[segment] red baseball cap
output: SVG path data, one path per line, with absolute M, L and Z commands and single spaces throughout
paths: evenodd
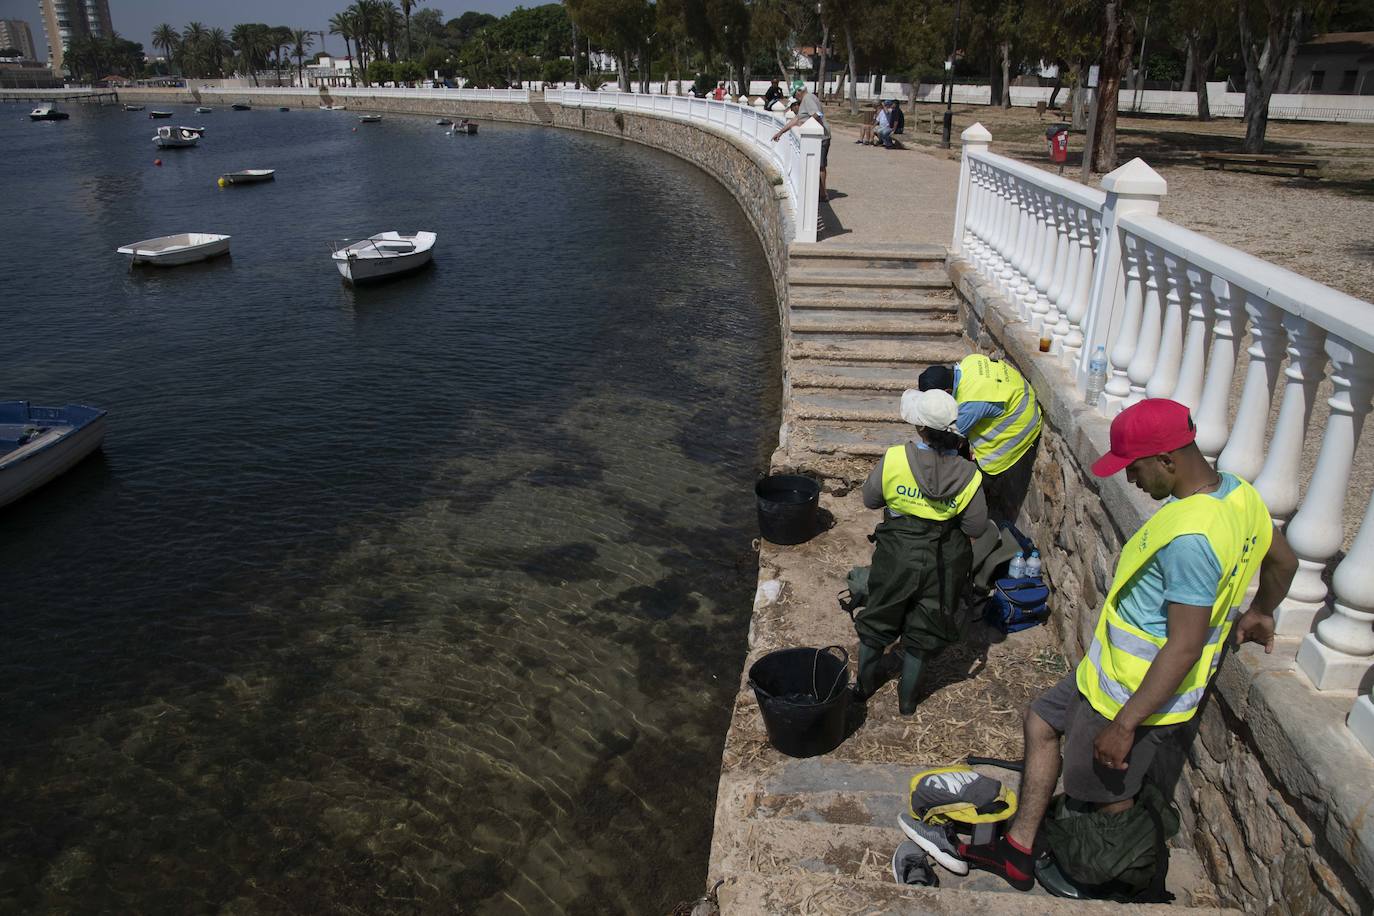
M 1108 477 L 1120 471 L 1139 458 L 1168 453 L 1195 441 L 1196 429 L 1187 406 L 1172 400 L 1159 398 L 1143 400 L 1124 410 L 1114 418 L 1110 430 L 1110 450 L 1092 465 L 1092 473 L 1099 477 Z

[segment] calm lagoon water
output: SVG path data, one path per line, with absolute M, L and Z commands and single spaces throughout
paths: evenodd
M 640 146 L 553 129 L 484 123 L 479 137 L 449 137 L 428 118 L 394 116 L 363 126 L 349 112 L 178 112 L 172 122 L 72 104 L 68 123 L 29 124 L 26 106 L 0 105 L 0 397 L 108 407 L 105 451 L 0 518 L 0 911 L 293 913 L 658 913 L 702 891 L 721 748 L 743 653 L 755 573 L 752 483 L 772 448 L 778 408 L 778 339 L 771 284 L 759 243 L 728 194 L 693 166 Z M 350 291 L 327 259 L 330 240 L 394 228 L 438 231 L 435 267 L 388 286 Z M 232 258 L 168 271 L 128 270 L 116 246 L 180 230 L 232 234 Z M 157 152 L 149 139 L 158 122 L 207 126 L 201 148 Z M 276 183 L 219 190 L 218 173 L 253 166 L 279 169 Z

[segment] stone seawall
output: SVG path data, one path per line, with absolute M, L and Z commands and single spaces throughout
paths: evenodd
M 148 104 L 193 104 L 224 108 L 235 102 L 246 101 L 255 107 L 274 109 L 280 107 L 315 109 L 322 104 L 344 105 L 349 111 L 465 117 L 526 123 L 541 123 L 529 104 L 516 102 L 433 98 L 397 98 L 377 96 L 333 96 L 313 89 L 294 93 L 256 92 L 251 89 L 209 92 L 193 89 L 121 89 L 116 92 L 121 103 Z
M 771 164 L 755 158 L 742 148 L 717 134 L 685 123 L 631 113 L 550 105 L 554 126 L 589 131 L 639 143 L 671 153 L 701 168 L 722 184 L 734 197 L 755 229 L 770 267 L 776 292 L 781 332 L 786 335 L 788 250 L 793 230 L 782 177 Z
M 1297 642 L 1289 640 L 1269 656 L 1253 645 L 1231 653 L 1221 669 L 1176 785 L 1175 798 L 1185 821 L 1178 840 L 1195 848 L 1221 893 L 1221 902 L 1249 913 L 1284 914 L 1330 913 L 1357 914 L 1374 912 L 1374 763 L 1343 726 L 1354 695 L 1317 691 L 1292 667 Z M 1037 352 L 1036 339 L 964 262 L 954 259 L 949 271 L 960 297 L 966 331 L 985 353 L 1001 352 L 1027 376 L 1043 405 L 1046 426 L 1020 522 L 1040 547 L 1053 595 L 1054 617 L 1064 654 L 1073 661 L 1083 657 L 1122 544 L 1158 507 L 1120 475 L 1100 481 L 1087 470 L 1093 460 L 1108 449 L 1108 421 L 1082 403 L 1069 372 L 1060 361 Z

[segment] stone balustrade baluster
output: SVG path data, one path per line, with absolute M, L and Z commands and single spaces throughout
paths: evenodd
M 1029 320 L 1030 310 L 1034 288 L 1033 276 L 1036 268 L 1037 247 L 1040 240 L 1039 221 L 1036 211 L 1038 203 L 1038 190 L 1030 181 L 1021 180 L 1023 196 L 1023 211 L 1021 223 L 1021 236 L 1023 243 L 1021 247 L 1015 288 L 1012 292 L 1013 306 L 1024 320 Z
M 1066 341 L 1073 329 L 1069 314 L 1075 295 L 1075 285 L 1078 279 L 1078 262 L 1081 249 L 1078 240 L 1078 222 L 1076 216 L 1077 205 L 1070 200 L 1064 199 L 1060 201 L 1061 233 L 1058 261 L 1056 267 L 1057 283 L 1051 287 L 1052 302 L 1056 303 L 1057 320 L 1054 324 L 1052 350 L 1063 356 Z
M 1321 577 L 1326 564 L 1342 546 L 1344 535 L 1343 512 L 1355 451 L 1374 387 L 1374 368 L 1363 353 L 1335 335 L 1328 335 L 1324 347 L 1330 359 L 1333 392 L 1327 404 L 1331 407 L 1311 482 L 1298 510 L 1286 527 L 1285 534 L 1299 560 L 1299 569 L 1282 607 L 1291 619 L 1310 612 L 1313 616 L 1324 607 L 1329 592 Z M 1358 575 L 1353 567 L 1344 576 L 1356 608 L 1360 607 Z M 1363 547 L 1374 550 L 1374 528 L 1362 526 Z M 1362 556 L 1367 569 L 1373 559 L 1367 552 Z
M 1146 398 L 1146 386 L 1156 364 L 1161 341 L 1163 310 L 1160 291 L 1162 270 L 1162 253 L 1152 245 L 1141 243 L 1142 277 L 1144 285 L 1141 322 L 1135 351 L 1128 366 L 1127 372 L 1131 385 L 1131 391 L 1127 401 L 1127 406 Z
M 1076 280 L 1073 285 L 1067 312 L 1070 328 L 1063 344 L 1065 362 L 1076 375 L 1084 342 L 1083 323 L 1089 304 L 1097 248 L 1100 236 L 1100 222 L 1095 214 L 1079 205 L 1074 205 L 1072 211 L 1077 229 L 1078 256 L 1075 265 Z
M 1217 458 L 1217 469 L 1231 472 L 1248 481 L 1254 481 L 1262 469 L 1265 454 L 1266 432 L 1274 387 L 1282 358 L 1283 346 L 1283 331 L 1280 312 L 1276 306 L 1247 291 L 1243 293 L 1245 302 L 1244 309 L 1249 319 L 1251 343 L 1247 350 L 1250 359 L 1233 427 L 1226 445 Z
M 1061 329 L 1073 277 L 1070 271 L 1072 254 L 1076 258 L 1077 246 L 1070 236 L 1071 227 L 1068 211 L 1071 203 L 1055 194 L 1052 199 L 1052 227 L 1054 252 L 1051 260 L 1049 284 L 1045 294 L 1049 306 L 1043 322 L 1049 330 L 1047 335 L 1042 332 L 1042 337 L 1049 336 L 1051 340 L 1051 352 L 1057 353 L 1061 351 L 1062 338 L 1067 332 L 1067 328 Z
M 1283 314 L 1282 323 L 1287 335 L 1287 366 L 1284 372 L 1285 380 L 1278 416 L 1269 440 L 1268 452 L 1263 467 L 1252 482 L 1264 500 L 1274 521 L 1281 525 L 1291 518 L 1300 501 L 1299 473 L 1313 406 L 1327 359 L 1324 348 L 1325 331 L 1297 315 Z M 1306 626 L 1299 632 L 1285 635 L 1301 635 L 1307 632 Z
M 1128 371 L 1137 347 L 1141 323 L 1142 305 L 1144 296 L 1143 259 L 1140 243 L 1133 237 L 1127 236 L 1122 241 L 1122 252 L 1121 256 L 1125 277 L 1125 298 L 1121 322 L 1115 342 L 1109 350 L 1111 374 L 1104 389 L 1107 400 L 1119 408 L 1131 394 L 1131 386 Z M 1105 411 L 1110 414 L 1115 412 L 1115 408 L 1109 408 Z
M 1146 385 L 1146 396 L 1152 398 L 1172 398 L 1177 387 L 1183 352 L 1183 285 L 1185 281 L 1183 263 L 1174 255 L 1166 251 L 1157 251 L 1157 260 L 1163 269 L 1159 279 L 1161 287 L 1165 291 L 1163 323 L 1155 366 Z
M 995 279 L 1001 272 L 1001 244 L 1003 227 L 1006 211 L 1005 190 L 1001 176 L 990 166 L 984 164 L 984 175 L 988 196 L 988 201 L 985 220 L 987 236 L 983 256 L 983 268 L 982 273 L 985 279 Z
M 978 186 L 978 208 L 976 238 L 974 249 L 974 257 L 980 274 L 985 277 L 989 275 L 991 268 L 991 260 L 995 253 L 991 246 L 996 215 L 996 208 L 998 201 L 995 184 L 988 166 L 981 162 L 977 164 Z
M 1213 277 L 1210 284 L 1200 290 L 1210 303 L 1213 315 L 1212 342 L 1200 402 L 1194 418 L 1198 428 L 1196 441 L 1203 454 L 1215 464 L 1229 437 L 1229 409 L 1233 380 L 1244 328 L 1244 312 L 1239 293 L 1225 279 Z
M 1025 240 L 1024 222 L 1025 214 L 1025 196 L 1019 182 L 1011 176 L 1007 174 L 1008 210 L 1002 268 L 1000 272 L 998 285 L 1002 298 L 1009 303 L 1014 302 L 1014 293 L 1017 283 Z
M 1370 499 L 1360 528 L 1346 556 L 1337 567 L 1332 578 L 1334 597 L 1331 615 L 1316 623 L 1315 631 L 1304 637 L 1297 656 L 1297 666 L 1319 690 L 1351 690 L 1360 688 L 1374 664 L 1374 497 Z M 1360 429 L 1356 423 L 1356 437 Z
M 1210 302 L 1207 293 L 1211 278 L 1207 272 L 1191 264 L 1187 264 L 1184 273 L 1189 297 L 1186 330 L 1183 353 L 1179 369 L 1177 384 L 1172 395 L 1173 399 L 1188 406 L 1196 418 L 1202 397 L 1205 369 L 1207 335 L 1212 313 Z
M 1053 303 L 1049 296 L 1049 291 L 1053 282 L 1059 244 L 1059 229 L 1057 208 L 1058 196 L 1046 191 L 1038 195 L 1040 202 L 1038 228 L 1038 254 L 1033 286 L 1028 295 L 1028 304 L 1032 317 L 1032 329 L 1038 331 L 1052 319 L 1057 322 Z
M 1036 187 L 1033 192 L 1031 214 L 1032 220 L 1025 287 L 1020 305 L 1022 312 L 1030 323 L 1032 330 L 1038 330 L 1043 314 L 1040 287 L 1045 278 L 1044 258 L 1047 248 L 1047 221 L 1046 206 L 1048 194 Z

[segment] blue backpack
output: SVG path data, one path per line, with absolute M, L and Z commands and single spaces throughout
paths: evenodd
M 1006 633 L 1018 632 L 1046 621 L 1049 615 L 1048 599 L 1050 591 L 1040 576 L 994 579 L 993 588 L 986 603 L 984 616 L 987 623 Z M 1035 545 L 1013 525 L 1006 525 L 1005 529 L 1019 544 L 1023 553 L 1029 554 Z

